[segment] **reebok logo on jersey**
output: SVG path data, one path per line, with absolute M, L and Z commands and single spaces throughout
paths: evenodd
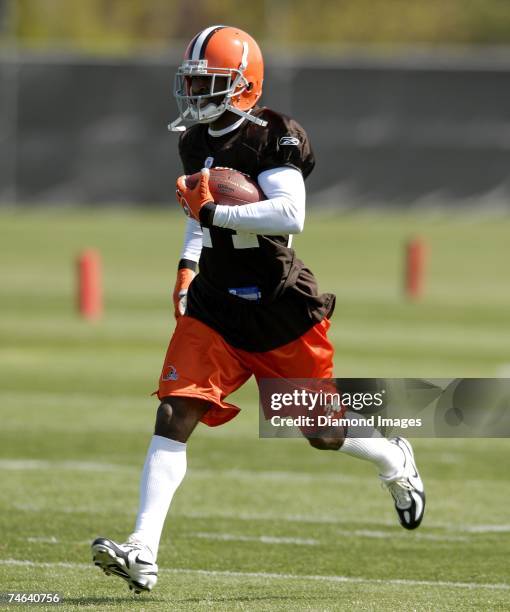
M 279 141 L 279 145 L 283 145 L 281 146 L 288 145 L 293 146 L 297 146 L 301 143 L 297 137 L 287 136 L 282 136 Z

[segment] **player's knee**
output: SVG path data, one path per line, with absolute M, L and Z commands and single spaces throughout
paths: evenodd
M 156 419 L 156 431 L 165 429 L 169 427 L 172 420 L 173 414 L 173 409 L 171 404 L 169 401 L 163 400 L 159 406 L 157 410 Z
M 166 437 L 177 441 L 186 442 L 193 430 L 209 407 L 208 403 L 198 399 L 179 397 L 169 397 L 163 398 L 157 412 L 155 430 L 155 435 Z
M 318 437 L 316 438 L 308 438 L 308 441 L 312 447 L 321 450 L 338 450 L 342 445 L 343 441 L 343 437 Z

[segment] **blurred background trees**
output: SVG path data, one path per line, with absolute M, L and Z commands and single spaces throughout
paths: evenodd
M 0 0 L 0 18 L 3 43 L 14 40 L 22 47 L 85 50 L 89 52 L 130 51 L 143 47 L 165 47 L 188 38 L 207 24 L 226 23 L 246 29 L 267 45 L 297 46 L 310 44 L 336 48 L 348 45 L 504 45 L 510 43 L 510 2 L 503 0 L 316 0 L 267 0 L 246 3 L 232 0 Z

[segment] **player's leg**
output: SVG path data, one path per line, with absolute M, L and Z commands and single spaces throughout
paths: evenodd
M 140 483 L 140 501 L 134 532 L 130 538 L 142 543 L 150 549 L 154 557 L 157 557 L 162 530 L 174 494 L 185 476 L 187 464 L 186 450 L 188 438 L 210 407 L 210 402 L 201 399 L 182 397 L 167 397 L 162 400 L 157 412 L 155 431 L 148 449 Z
M 395 507 L 401 523 L 405 528 L 413 529 L 419 526 L 423 516 L 425 501 L 423 486 L 417 470 L 411 446 L 408 441 L 398 438 L 388 440 L 372 427 L 365 424 L 361 429 L 347 428 L 347 433 L 341 428 L 335 428 L 322 435 L 314 436 L 303 433 L 313 447 L 322 450 L 335 450 L 371 462 L 377 469 L 382 482 L 386 485 L 394 499 Z M 277 377 L 288 378 L 328 379 L 332 377 L 334 349 L 326 335 L 330 325 L 328 320 L 324 319 L 295 341 L 262 355 L 258 360 L 254 369 L 257 379 Z
M 139 508 L 134 531 L 124 544 L 119 544 L 106 538 L 97 538 L 92 545 L 93 561 L 107 573 L 118 575 L 128 582 L 129 586 L 137 591 L 151 590 L 156 583 L 158 570 L 156 562 L 160 539 L 166 517 L 174 494 L 184 478 L 186 471 L 186 442 L 200 420 L 210 407 L 209 401 L 193 398 L 169 397 L 163 399 L 157 411 L 155 430 L 147 452 L 141 479 Z
M 219 335 L 206 326 L 188 317 L 181 317 L 168 349 L 160 380 L 158 394 L 161 400 L 156 419 L 155 432 L 148 449 L 141 479 L 139 508 L 134 531 L 124 544 L 118 544 L 106 538 L 97 538 L 92 545 L 93 561 L 106 572 L 120 576 L 137 592 L 152 589 L 156 582 L 158 569 L 156 563 L 161 534 L 172 499 L 186 472 L 186 442 L 198 423 L 202 421 L 209 425 L 219 425 L 233 418 L 240 411 L 236 407 L 223 401 L 224 397 L 243 384 L 250 374 Z
M 330 450 L 339 451 L 356 458 L 371 462 L 377 470 L 381 481 L 393 497 L 395 508 L 401 525 L 407 529 L 416 529 L 420 524 L 424 515 L 425 503 L 425 496 L 423 484 L 417 468 L 411 444 L 403 438 L 397 437 L 389 439 L 385 438 L 372 425 L 361 425 L 354 428 L 347 427 L 347 433 L 343 428 L 319 437 L 309 437 L 308 441 L 315 448 L 322 450 Z M 347 411 L 343 418 L 354 417 L 358 423 L 363 420 L 358 413 L 351 413 Z

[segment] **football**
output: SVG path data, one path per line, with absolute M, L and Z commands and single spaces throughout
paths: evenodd
M 263 192 L 255 181 L 245 174 L 234 169 L 221 167 L 214 167 L 210 169 L 209 183 L 209 187 L 215 203 L 219 204 L 232 206 L 241 205 L 252 203 L 267 199 Z M 200 172 L 190 175 L 186 177 L 186 185 L 189 189 L 195 187 L 200 177 Z

